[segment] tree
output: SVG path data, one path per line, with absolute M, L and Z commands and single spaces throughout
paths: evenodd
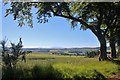
M 6 51 L 7 51 L 6 46 L 7 39 L 5 39 L 0 42 L 0 43 L 2 46 L 2 56 L 4 56 Z
M 111 3 L 113 4 L 108 4 L 107 7 L 104 7 L 109 10 L 106 10 L 105 14 L 104 12 L 104 18 L 105 16 L 104 21 L 104 25 L 105 23 L 108 28 L 108 31 L 106 35 L 107 35 L 107 39 L 108 37 L 109 39 L 111 50 L 111 56 L 112 58 L 116 58 L 116 47 L 115 46 L 116 42 L 115 37 L 116 37 L 116 33 L 118 30 L 119 28 L 120 30 L 120 22 L 119 24 L 120 16 L 120 12 L 119 7 L 120 9 L 120 4 L 116 3 Z
M 106 41 L 105 37 L 109 29 L 109 25 L 106 26 L 108 27 L 103 28 L 102 25 L 104 24 L 108 24 L 106 20 L 106 16 L 107 18 L 110 13 L 107 13 L 113 10 L 114 12 L 114 9 L 112 7 L 116 6 L 120 7 L 119 4 L 120 3 L 97 3 L 79 2 L 68 2 L 70 3 L 60 2 L 49 3 L 45 2 L 42 3 L 38 2 L 11 2 L 11 7 L 8 9 L 6 9 L 6 15 L 4 16 L 9 16 L 7 15 L 12 14 L 14 16 L 14 20 L 18 20 L 19 26 L 23 26 L 24 25 L 24 21 L 26 20 L 29 26 L 33 27 L 32 18 L 32 11 L 31 13 L 32 6 L 33 6 L 38 9 L 37 14 L 38 23 L 44 23 L 48 22 L 48 18 L 50 17 L 57 16 L 62 17 L 68 19 L 71 24 L 73 27 L 74 28 L 79 25 L 81 29 L 85 29 L 83 30 L 89 29 L 95 34 L 98 39 L 100 43 L 100 49 L 101 53 L 100 54 L 100 58 L 103 60 L 107 59 L 106 50 Z M 115 9 L 115 10 L 119 10 L 119 8 Z M 109 7 L 109 6 L 111 6 L 110 10 Z M 115 21 L 116 23 L 116 18 Z
M 22 44 L 21 37 L 18 43 L 19 44 L 15 44 L 11 42 L 11 47 L 10 48 L 6 46 L 7 40 L 6 39 L 1 41 L 2 49 L 2 59 L 3 63 L 2 70 L 2 80 L 6 80 L 10 79 L 11 80 L 15 80 L 15 76 L 14 69 L 16 69 L 16 64 L 18 61 L 18 59 L 21 54 L 22 50 L 22 46 L 24 46 Z
M 22 42 L 20 37 L 18 44 L 15 44 L 11 42 L 11 46 L 10 49 L 12 54 L 11 57 L 12 62 L 11 62 L 13 66 L 15 66 L 18 60 L 18 59 L 22 52 L 22 46 L 23 48 Z
M 120 37 L 119 37 L 117 42 L 118 50 L 118 54 L 120 57 Z
M 6 48 L 7 39 L 5 39 L 0 42 L 0 43 L 2 47 L 2 60 L 6 66 L 11 66 L 10 57 L 9 56 L 7 46 Z
M 117 30 L 116 34 L 115 39 L 117 43 L 118 55 L 119 57 L 120 55 L 120 28 L 118 29 Z
M 3 40 L 1 41 L 2 49 L 2 58 L 3 62 L 5 65 L 5 66 L 13 68 L 11 67 L 15 67 L 16 64 L 18 60 L 18 58 L 21 54 L 23 45 L 22 46 L 21 37 L 20 40 L 18 44 L 16 46 L 15 44 L 11 42 L 11 47 L 9 48 L 6 46 L 7 40 Z

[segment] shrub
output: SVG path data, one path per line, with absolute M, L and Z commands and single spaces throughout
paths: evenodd
M 2 46 L 2 60 L 4 64 L 4 66 L 8 66 L 5 68 L 10 67 L 12 67 L 10 68 L 15 67 L 16 63 L 18 62 L 18 58 L 21 54 L 23 45 L 22 44 L 21 38 L 20 37 L 18 44 L 15 44 L 11 42 L 11 47 L 10 48 L 6 46 L 7 40 L 4 40 L 0 42 L 0 43 Z
M 7 69 L 5 65 L 3 68 L 2 66 L 2 71 L 3 69 L 2 74 L 2 80 L 13 80 L 14 76 L 13 77 L 14 73 L 14 72 L 12 68 L 11 67 L 7 67 Z
M 44 80 L 63 80 L 63 79 L 60 73 L 58 72 L 50 65 L 51 66 L 34 66 L 32 70 L 32 74 L 33 80 L 39 80 L 37 79 Z
M 86 55 L 87 57 L 92 58 L 99 55 L 99 51 L 90 51 L 92 52 L 87 52 Z
M 32 80 L 31 70 L 26 68 L 17 68 L 15 69 L 14 70 L 15 76 L 15 80 Z

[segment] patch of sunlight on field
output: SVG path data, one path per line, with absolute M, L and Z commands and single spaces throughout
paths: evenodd
M 105 76 L 107 77 L 111 74 L 115 74 L 113 73 L 118 72 L 118 68 L 119 66 L 115 64 L 114 64 L 111 62 L 106 61 L 100 62 L 93 60 L 93 61 L 82 63 L 82 64 L 78 66 L 79 65 L 65 64 L 62 63 L 56 64 L 53 65 L 55 69 L 60 70 L 60 72 L 62 72 L 64 74 L 68 74 L 72 75 L 80 73 L 86 73 L 93 70 L 96 70 L 101 73 Z M 88 73 L 87 75 L 89 76 L 91 74 Z
M 37 64 L 38 65 L 42 65 L 46 64 L 49 65 L 47 64 L 61 63 L 65 63 L 79 65 L 78 63 L 89 61 L 91 59 L 85 58 L 83 57 L 85 56 L 69 56 L 59 55 L 55 55 L 48 53 L 34 53 L 30 54 L 27 54 L 26 59 L 27 57 L 26 61 L 27 59 L 27 65 L 29 65 L 33 66 Z M 20 64 L 23 64 L 24 66 L 25 63 L 21 61 L 17 62 Z

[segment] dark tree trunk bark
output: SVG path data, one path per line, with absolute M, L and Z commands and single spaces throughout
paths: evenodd
M 120 37 L 118 37 L 117 45 L 118 49 L 118 53 L 117 53 L 119 57 L 120 55 Z
M 120 44 L 118 47 L 118 54 L 120 57 Z
M 107 58 L 106 50 L 107 52 L 106 44 L 106 40 L 104 38 L 100 38 L 99 40 L 100 44 L 100 54 L 99 58 L 100 56 L 99 60 L 101 61 L 102 60 L 106 60 Z
M 107 59 L 107 55 L 106 52 L 107 54 L 106 42 L 105 35 L 101 33 L 100 29 L 96 30 L 99 32 L 97 32 L 91 27 L 90 26 L 90 30 L 95 34 L 99 41 L 100 45 L 100 50 L 99 57 L 99 61 L 103 61 Z
M 117 56 L 116 57 L 116 53 L 115 40 L 114 39 L 110 39 L 110 44 L 111 52 L 111 56 L 112 58 L 116 58 Z
M 118 46 L 118 52 L 120 52 L 120 46 Z
M 113 29 L 110 29 L 110 37 L 109 41 L 111 50 L 111 56 L 112 58 L 116 58 L 116 53 L 115 40 L 115 36 L 113 34 L 114 30 L 113 32 Z

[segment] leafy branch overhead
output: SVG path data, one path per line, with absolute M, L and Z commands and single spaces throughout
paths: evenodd
M 110 3 L 112 4 L 106 3 L 92 3 L 80 2 L 82 3 L 74 2 L 75 3 L 71 2 L 67 3 L 63 2 L 62 3 L 58 2 L 50 3 L 45 2 L 40 3 L 36 2 L 12 2 L 11 4 L 11 8 L 7 9 L 6 10 L 6 15 L 4 16 L 9 16 L 7 15 L 12 14 L 14 16 L 14 20 L 18 19 L 19 25 L 20 27 L 26 24 L 24 23 L 27 22 L 28 26 L 33 27 L 33 21 L 32 11 L 31 11 L 33 7 L 37 9 L 36 13 L 38 21 L 38 23 L 44 23 L 48 22 L 48 18 L 52 17 L 53 16 L 58 16 L 63 17 L 69 19 L 70 22 L 73 27 L 76 27 L 78 24 L 79 22 L 81 25 L 80 29 L 85 29 L 90 28 L 95 32 L 94 28 L 97 29 L 101 30 L 103 33 L 108 31 L 104 31 L 102 27 L 102 29 L 96 28 L 96 26 L 102 26 L 100 25 L 101 23 L 104 24 L 109 25 L 109 23 L 113 25 L 118 25 L 119 23 L 119 15 L 120 17 L 119 12 L 120 14 L 119 7 L 119 3 Z M 93 26 L 93 29 L 90 27 Z M 105 30 L 107 30 L 106 28 Z

